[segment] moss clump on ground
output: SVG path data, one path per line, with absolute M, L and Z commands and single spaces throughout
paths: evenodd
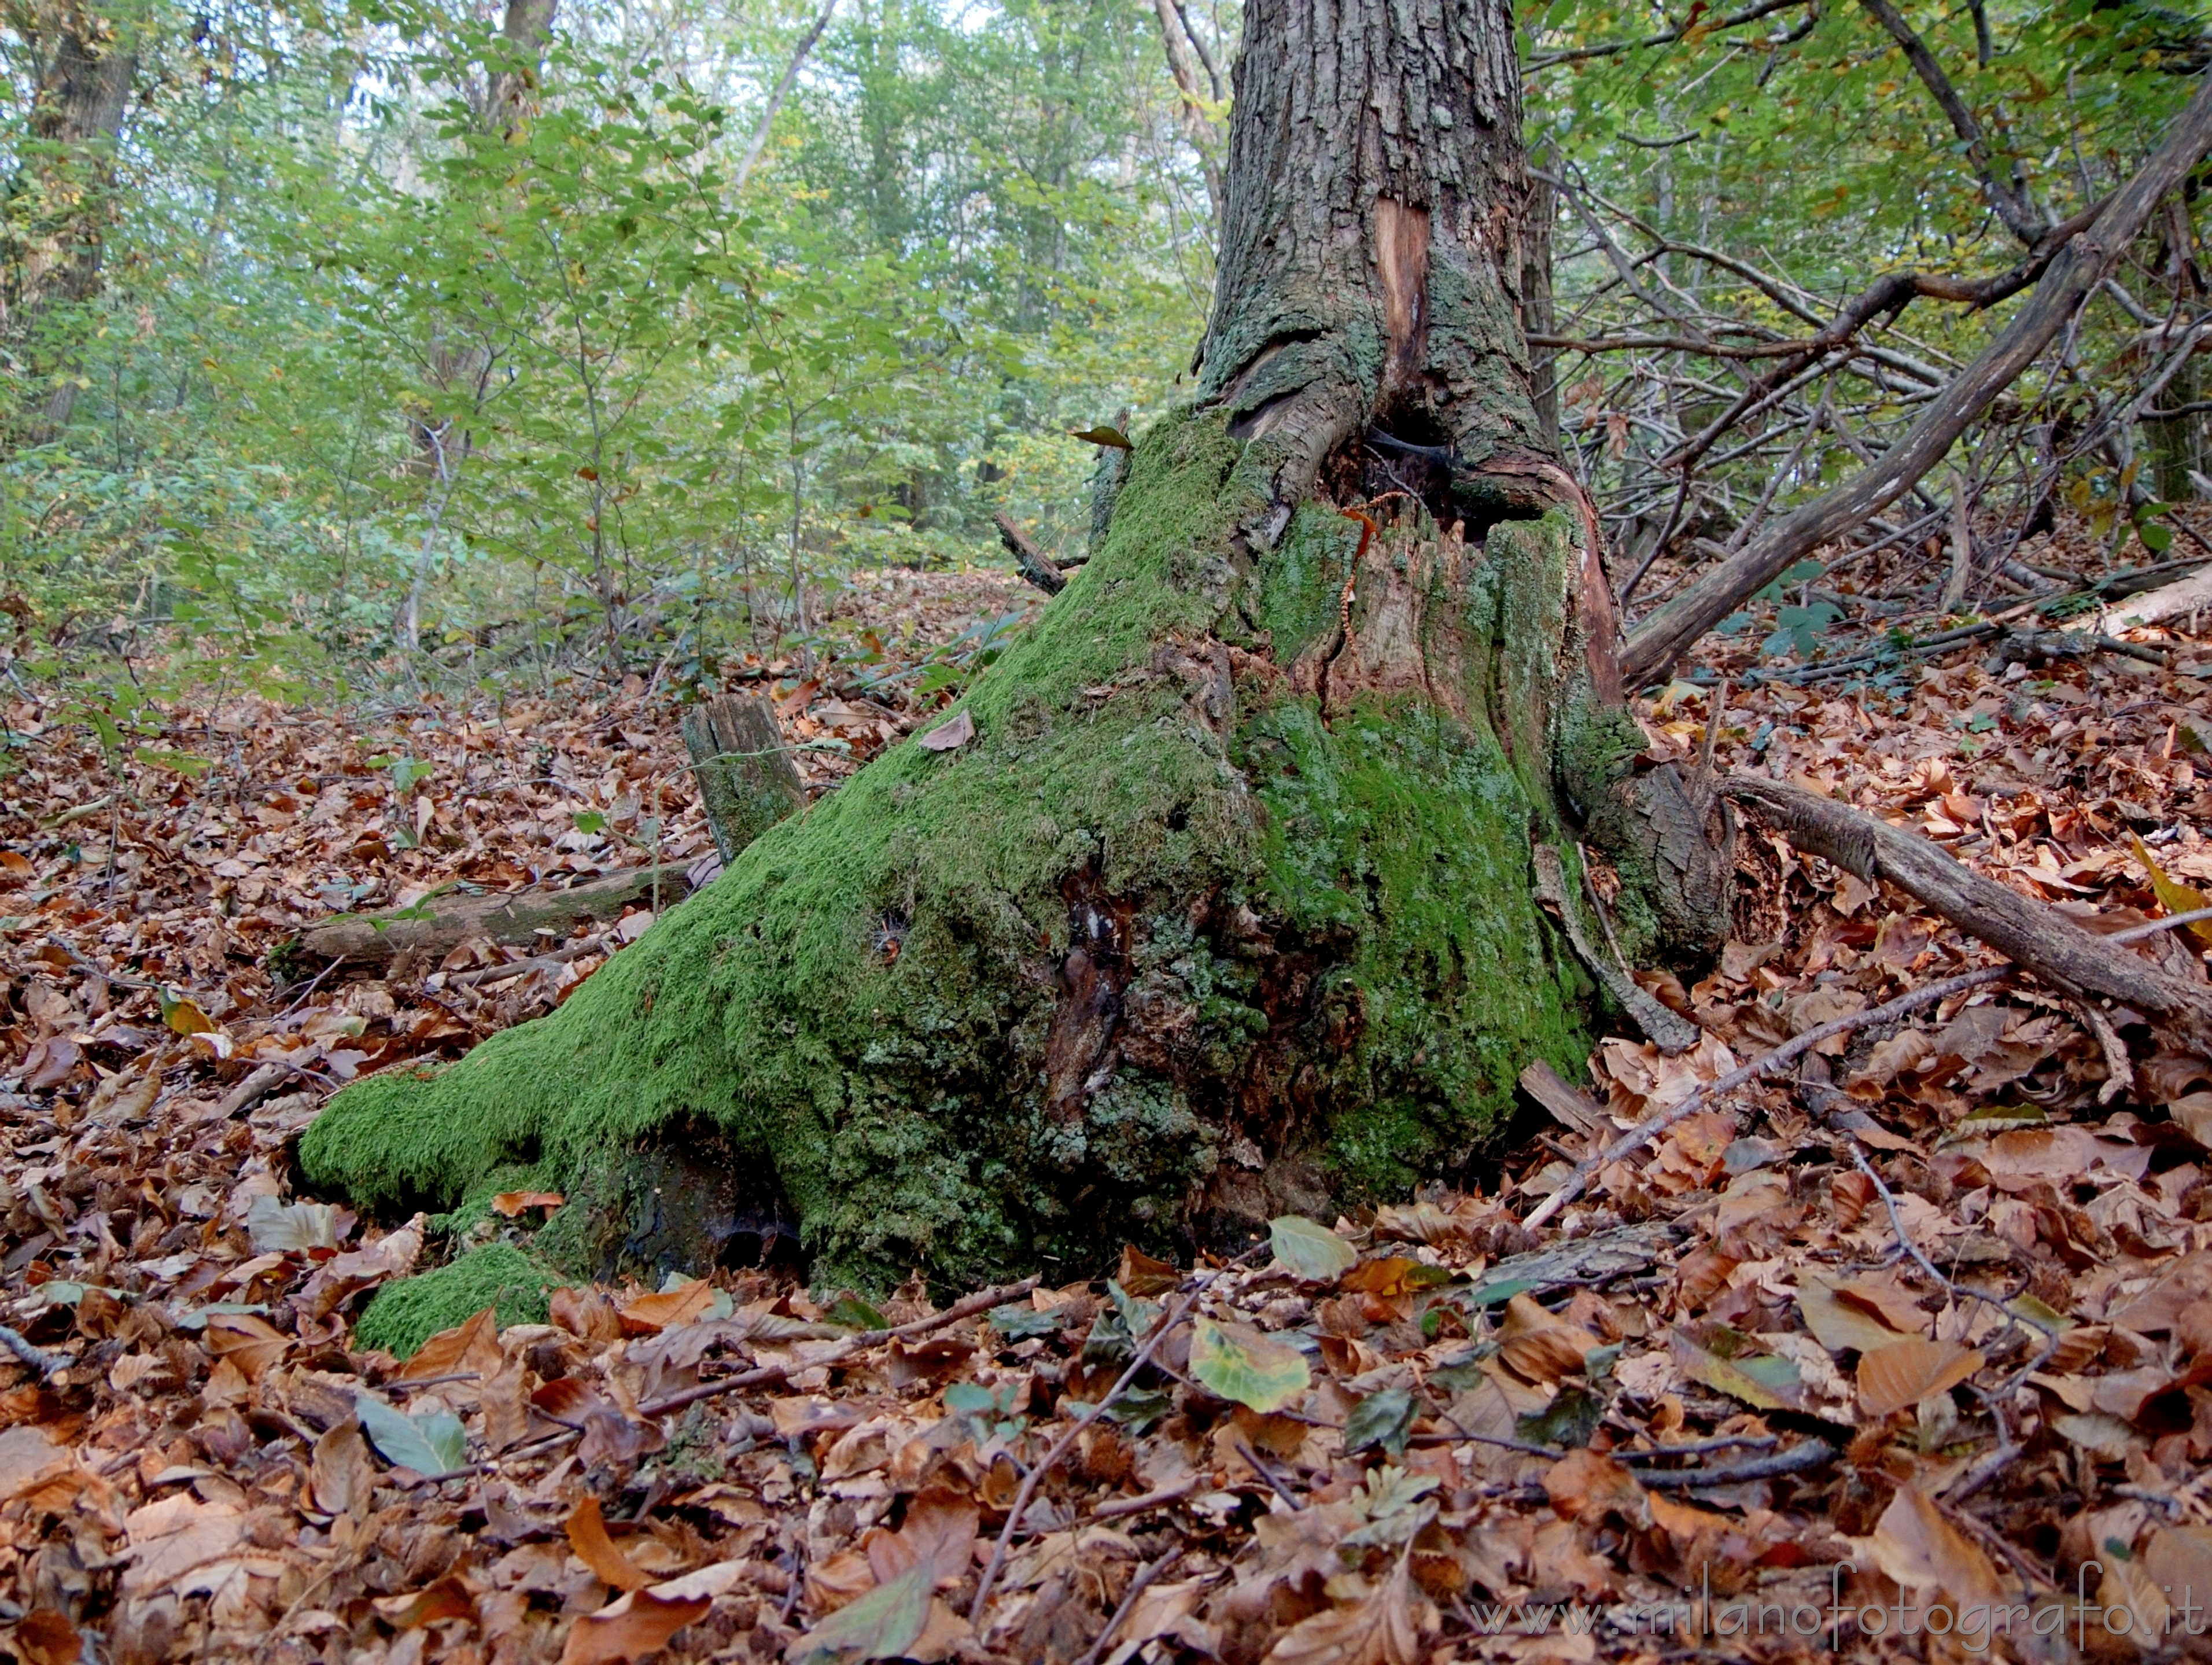
M 530 1255 L 509 1244 L 490 1243 L 471 1249 L 445 1267 L 385 1285 L 376 1294 L 356 1326 L 356 1341 L 362 1347 L 386 1352 L 403 1359 L 412 1356 L 432 1336 L 459 1325 L 487 1308 L 493 1309 L 499 1326 L 544 1322 L 549 1315 L 549 1291 L 565 1280 Z
M 445 1070 L 401 1069 L 347 1087 L 304 1137 L 301 1160 L 312 1180 L 390 1211 L 449 1208 L 518 1166 L 573 1199 L 545 1240 L 571 1260 L 702 1273 L 715 1251 L 703 1215 L 795 1212 L 818 1280 L 880 1290 L 920 1265 L 945 1285 L 1100 1259 L 1129 1239 L 1169 1248 L 1200 1218 L 1285 1212 L 1273 1175 L 1294 1167 L 1345 1199 L 1378 1193 L 1467 1158 L 1530 1058 L 1570 1059 L 1583 985 L 1528 898 L 1529 824 L 1556 825 L 1543 741 L 1557 649 L 1498 649 L 1497 632 L 1559 613 L 1518 592 L 1559 585 L 1559 538 L 1502 538 L 1431 582 L 1431 634 L 1454 636 L 1452 691 L 1364 694 L 1321 708 L 1274 671 L 1232 667 L 1227 641 L 1327 646 L 1356 528 L 1304 513 L 1278 568 L 1233 534 L 1267 518 L 1270 469 L 1208 416 L 1166 418 L 1142 438 L 1103 549 L 965 701 L 977 738 L 949 754 L 900 746 L 806 812 L 772 829 L 547 1018 L 496 1036 Z M 680 1231 L 663 1229 L 692 1193 L 678 1157 L 728 1188 Z M 1112 973 L 1089 1031 L 1073 1021 L 1079 962 Z

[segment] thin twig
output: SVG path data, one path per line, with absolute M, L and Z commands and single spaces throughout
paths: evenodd
M 861 1333 L 830 1352 L 799 1361 L 764 1365 L 644 1403 L 638 1407 L 639 1416 L 657 1416 L 732 1390 L 782 1382 L 795 1371 L 836 1364 L 893 1339 L 901 1339 L 945 1328 L 1024 1297 L 1037 1287 L 1042 1279 L 1034 1276 L 1012 1285 L 994 1287 L 969 1295 L 939 1313 L 903 1325 Z
M 1198 1294 L 1221 1275 L 1218 1272 L 1202 1275 L 1203 1281 L 1164 1311 L 1131 1362 L 1110 1389 L 1053 1445 L 1024 1479 L 1011 1506 L 1008 1516 L 981 1575 L 969 1617 L 971 1627 L 980 1626 L 990 1594 L 1006 1559 L 1015 1532 L 1043 1478 L 1065 1458 L 1079 1439 L 1135 1381 L 1168 1335 L 1188 1314 Z
M 1790 1474 L 1816 1468 L 1833 1459 L 1838 1454 L 1834 1447 L 1818 1438 L 1809 1439 L 1779 1452 L 1723 1468 L 1662 1471 L 1638 1474 L 1637 1482 L 1647 1490 L 1694 1489 L 1729 1485 Z
M 1192 1495 L 1199 1487 L 1200 1477 L 1193 1476 L 1174 1485 L 1133 1498 L 1114 1499 L 1093 1510 L 1091 1517 L 1094 1521 L 1118 1518 L 1145 1513 L 1177 1503 Z
M 0 1345 L 23 1364 L 44 1378 L 49 1378 L 70 1362 L 67 1358 L 42 1351 L 13 1328 L 0 1323 Z
M 1103 1659 L 1114 1635 L 1134 1608 L 1143 1592 L 1181 1559 L 1186 1550 L 1179 1545 L 1139 1571 L 1117 1607 L 1077 1665 L 1097 1665 Z

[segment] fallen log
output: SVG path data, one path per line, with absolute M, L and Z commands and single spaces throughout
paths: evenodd
M 2089 932 L 2065 915 L 1972 871 L 1929 840 L 1801 787 L 1740 774 L 1720 782 L 1720 790 L 1805 853 L 1819 855 L 1870 884 L 1885 879 L 2063 994 L 2112 1000 L 2173 1028 L 2198 1046 L 2212 1044 L 2212 990 L 2176 976 L 2152 962 Z
M 2128 629 L 2152 624 L 2173 617 L 2193 614 L 2212 608 L 2212 568 L 2202 568 L 2179 581 L 2139 594 L 2107 615 L 2112 629 Z
M 629 905 L 665 906 L 688 895 L 690 888 L 682 865 L 647 866 L 588 880 L 562 890 L 539 886 L 515 893 L 477 895 L 448 893 L 428 897 L 409 908 L 379 914 L 344 915 L 303 933 L 301 945 L 307 953 L 325 960 L 376 965 L 390 963 L 401 955 L 441 957 L 464 941 L 481 935 L 497 944 L 531 945 L 543 930 L 564 937 L 580 923 L 615 919 Z

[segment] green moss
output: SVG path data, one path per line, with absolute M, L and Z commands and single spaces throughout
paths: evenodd
M 377 1292 L 355 1328 L 357 1345 L 409 1358 L 430 1337 L 460 1324 L 487 1308 L 493 1308 L 499 1325 L 544 1322 L 549 1314 L 548 1291 L 563 1281 L 532 1256 L 508 1244 L 493 1243 L 474 1248 L 442 1268 L 386 1285 Z
M 1493 738 L 1415 699 L 1364 701 L 1325 727 L 1311 702 L 1284 702 L 1252 724 L 1253 747 L 1273 760 L 1254 785 L 1268 808 L 1266 862 L 1271 888 L 1267 911 L 1286 920 L 1298 938 L 1335 945 L 1339 985 L 1331 995 L 1348 1032 L 1336 1060 L 1340 1112 L 1330 1133 L 1334 1164 L 1350 1188 L 1373 1196 L 1399 1193 L 1422 1173 L 1465 1162 L 1474 1145 L 1506 1111 L 1519 1071 L 1535 1056 L 1569 1067 L 1584 1048 L 1572 1018 L 1588 987 L 1530 896 L 1528 836 L 1533 803 Z
M 1484 563 L 1437 616 L 1468 638 L 1466 723 L 1413 698 L 1364 706 L 1325 726 L 1311 702 L 1245 678 L 1230 714 L 1204 667 L 1240 615 L 1279 635 L 1274 653 L 1328 627 L 1355 532 L 1333 515 L 1302 514 L 1287 556 L 1247 555 L 1233 533 L 1265 518 L 1267 469 L 1210 417 L 1174 416 L 1142 437 L 1103 550 L 966 700 L 978 738 L 952 754 L 901 746 L 756 843 L 547 1018 L 495 1036 L 442 1071 L 401 1070 L 347 1087 L 304 1137 L 301 1160 L 312 1180 L 383 1209 L 453 1208 L 503 1170 L 527 1170 L 575 1200 L 565 1212 L 617 1219 L 620 1255 L 648 1261 L 675 1170 L 640 1162 L 640 1148 L 707 1150 L 738 1212 L 749 1196 L 796 1210 L 820 1280 L 880 1289 L 921 1265 L 946 1284 L 1108 1256 L 1127 1238 L 1164 1245 L 1210 1195 L 1219 1152 L 1244 1135 L 1279 1151 L 1320 1127 L 1319 1158 L 1342 1192 L 1382 1194 L 1468 1156 L 1532 1055 L 1571 1063 L 1582 984 L 1528 897 L 1528 824 L 1552 817 L 1541 732 L 1501 744 L 1491 715 L 1553 669 L 1547 655 L 1497 653 L 1486 642 L 1514 617 L 1522 584 L 1548 582 L 1534 558 Z M 1054 1115 L 1044 1066 L 1073 937 L 1103 910 L 1125 922 L 1121 1029 L 1074 1115 Z M 550 1234 L 571 1260 L 609 1249 L 567 1218 Z

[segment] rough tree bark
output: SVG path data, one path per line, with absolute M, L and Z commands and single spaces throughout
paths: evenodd
M 91 299 L 99 291 L 113 185 L 113 154 L 126 112 L 138 59 L 134 45 L 108 20 L 70 8 L 48 18 L 32 13 L 32 43 L 42 64 L 24 157 L 0 204 L 0 343 L 29 367 L 20 409 L 0 412 L 0 457 L 21 443 L 41 444 L 66 426 L 75 404 L 76 383 L 58 372 L 67 360 L 61 342 L 48 338 L 50 325 L 64 308 Z
M 1532 1060 L 1578 1068 L 1596 981 L 1570 942 L 1694 954 L 1724 925 L 1723 859 L 1679 780 L 1632 767 L 1645 742 L 1620 699 L 1611 604 L 1589 507 L 1543 444 L 1522 336 L 1524 177 L 1514 40 L 1505 0 L 1251 0 L 1236 82 L 1220 276 L 1196 403 L 1154 423 L 1116 473 L 1099 549 L 943 727 L 884 757 L 806 814 L 773 828 L 547 1018 L 497 1036 L 444 1072 L 396 1071 L 342 1092 L 302 1144 L 309 1176 L 380 1207 L 450 1206 L 530 1181 L 568 1194 L 540 1248 L 562 1260 L 702 1266 L 722 1242 L 795 1210 L 818 1278 L 882 1285 L 920 1265 L 949 1283 L 1013 1267 L 1091 1267 L 1122 1243 L 1227 1237 L 1283 1211 L 1317 1212 L 1470 1165 Z

